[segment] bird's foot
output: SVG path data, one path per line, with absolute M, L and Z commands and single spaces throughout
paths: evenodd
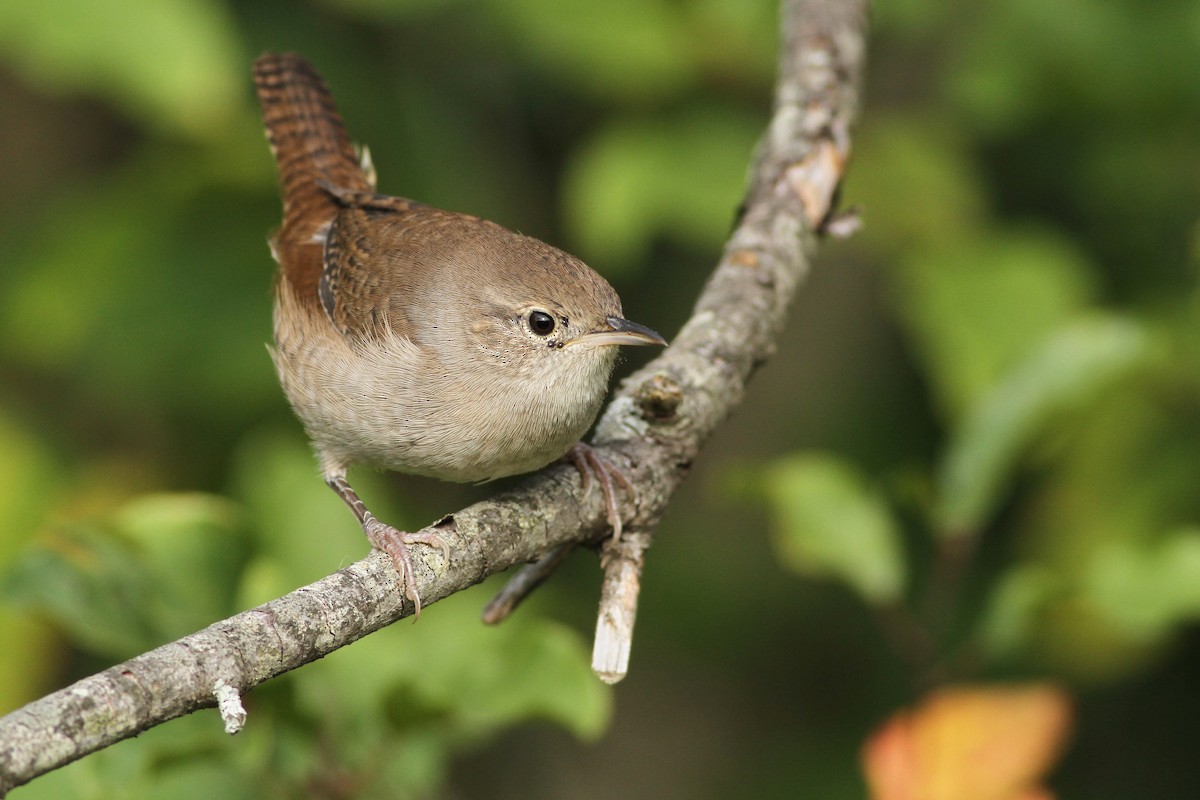
M 363 530 L 373 547 L 389 555 L 392 559 L 396 569 L 400 575 L 404 589 L 404 594 L 414 603 L 414 621 L 419 617 L 422 605 L 416 585 L 415 571 L 409 545 L 420 544 L 440 548 L 445 559 L 449 561 L 450 553 L 449 546 L 435 533 L 412 533 L 400 531 L 393 527 L 381 522 L 373 516 L 368 514 L 362 524 Z
M 577 469 L 581 477 L 582 489 L 585 494 L 590 490 L 593 479 L 600 485 L 604 500 L 607 520 L 613 532 L 612 542 L 618 542 L 623 532 L 623 522 L 614 484 L 620 484 L 628 491 L 634 491 L 631 482 L 621 471 L 606 460 L 593 447 L 578 441 L 565 455 Z M 484 623 L 495 625 L 504 620 L 516 607 L 560 566 L 575 544 L 569 542 L 556 546 L 534 563 L 524 565 L 483 611 Z
M 595 449 L 583 442 L 577 442 L 566 454 L 580 474 L 584 493 L 589 492 L 593 476 L 601 489 L 605 504 L 607 520 L 613 532 L 613 542 L 619 541 L 623 530 L 623 524 L 619 502 L 616 495 L 615 485 L 619 484 L 629 492 L 633 493 L 633 486 L 625 474 L 601 456 Z

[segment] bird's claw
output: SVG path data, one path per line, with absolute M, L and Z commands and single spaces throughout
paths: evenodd
M 568 451 L 567 456 L 579 472 L 584 493 L 590 491 L 593 475 L 600 486 L 605 504 L 607 520 L 613 532 L 612 538 L 614 542 L 619 541 L 623 531 L 623 523 L 615 487 L 618 483 L 629 492 L 633 493 L 633 486 L 625 474 L 601 456 L 594 448 L 582 442 L 578 442 Z
M 380 521 L 371 515 L 363 522 L 363 530 L 373 547 L 389 555 L 392 559 L 404 587 L 404 594 L 414 603 L 414 621 L 419 617 L 422 606 L 416 583 L 415 568 L 409 548 L 410 544 L 422 544 L 439 548 L 447 561 L 450 557 L 449 545 L 436 533 L 411 533 L 401 531 Z

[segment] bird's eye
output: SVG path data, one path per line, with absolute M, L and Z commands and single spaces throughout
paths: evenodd
M 528 319 L 530 328 L 535 334 L 543 337 L 551 334 L 555 328 L 555 319 L 549 314 L 543 311 L 535 310 L 529 313 Z

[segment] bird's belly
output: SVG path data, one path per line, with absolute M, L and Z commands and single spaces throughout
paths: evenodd
M 362 454 L 365 461 L 385 468 L 459 482 L 476 482 L 534 471 L 562 456 L 586 430 L 587 423 L 553 428 L 525 425 L 511 419 L 502 424 L 473 420 L 462 422 L 451 430 L 442 425 L 436 425 L 445 432 L 431 442 L 427 439 L 412 439 L 402 447 Z
M 487 382 L 470 385 L 440 372 L 428 371 L 419 355 L 393 351 L 384 357 L 365 359 L 362 352 L 352 352 L 334 338 L 290 337 L 277 328 L 274 356 L 284 391 L 313 442 L 326 473 L 359 464 L 460 482 L 477 482 L 536 470 L 563 455 L 586 431 L 595 418 L 606 391 L 606 380 L 594 381 L 585 390 L 569 391 Z
M 329 441 L 347 463 L 358 463 L 457 482 L 477 482 L 533 471 L 562 456 L 587 430 L 595 416 L 600 401 L 583 407 L 556 409 L 549 413 L 544 405 L 532 413 L 509 412 L 494 404 L 465 401 L 435 409 L 426 404 L 414 404 L 398 399 L 388 408 L 376 408 L 367 422 L 360 413 L 353 419 L 339 420 L 333 437 L 314 435 L 315 439 Z

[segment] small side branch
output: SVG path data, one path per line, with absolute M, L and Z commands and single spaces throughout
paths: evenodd
M 607 540 L 601 549 L 601 563 L 604 574 L 602 585 L 592 660 L 593 671 L 606 683 L 615 684 L 624 678 L 628 671 L 645 552 L 649 544 L 650 535 L 637 532 L 629 532 L 619 541 Z
M 566 559 L 574 547 L 570 544 L 558 545 L 535 562 L 524 566 L 510 579 L 502 589 L 485 607 L 481 615 L 482 622 L 489 625 L 495 625 L 505 620 L 525 598 L 550 577 Z
M 234 735 L 240 732 L 245 723 L 247 714 L 241 700 L 241 695 L 235 687 L 225 683 L 223 679 L 218 679 L 214 689 L 214 696 L 227 734 Z

